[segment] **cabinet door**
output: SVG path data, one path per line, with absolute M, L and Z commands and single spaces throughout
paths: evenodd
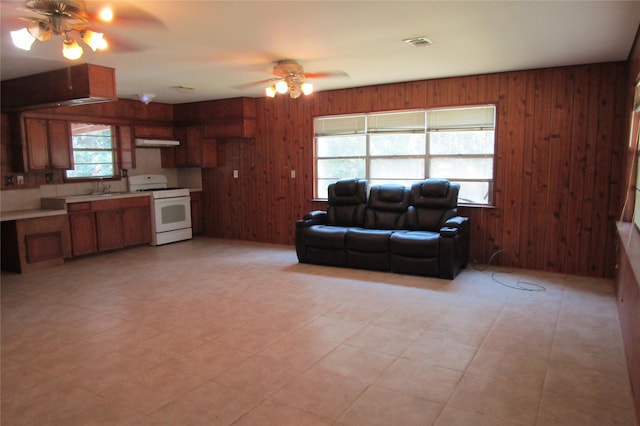
M 90 212 L 77 213 L 69 214 L 69 221 L 72 245 L 72 252 L 74 257 L 89 254 L 96 253 L 97 249 L 96 234 L 95 217 L 93 213 L 89 211 Z
M 63 120 L 48 120 L 48 139 L 49 149 L 50 167 L 53 169 L 58 169 L 67 170 L 73 168 L 73 162 L 71 145 L 72 145 L 70 134 L 69 125 L 67 121 Z
M 151 233 L 150 210 L 148 206 L 144 207 L 128 208 L 122 210 L 122 218 L 123 242 L 124 246 L 129 246 L 143 244 L 151 242 Z
M 30 170 L 45 170 L 49 168 L 48 140 L 47 133 L 47 122 L 45 119 L 25 118 L 25 143 L 27 147 L 28 163 Z
M 120 209 L 116 210 L 110 210 L 98 211 L 95 213 L 96 221 L 96 229 L 98 248 L 99 252 L 121 248 L 124 246 L 123 241 L 122 214 Z
M 118 150 L 120 158 L 120 169 L 129 170 L 136 168 L 135 147 L 132 135 L 132 130 L 131 126 L 117 126 Z
M 187 145 L 187 166 L 194 167 L 200 167 L 202 163 L 202 153 L 203 131 L 203 126 L 190 126 L 188 129 L 188 134 L 186 143 Z

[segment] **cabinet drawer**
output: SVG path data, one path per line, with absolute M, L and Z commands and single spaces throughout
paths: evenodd
M 71 213 L 72 212 L 82 212 L 91 211 L 91 203 L 89 202 L 81 202 L 77 203 L 71 203 L 67 204 L 67 211 Z
M 115 199 L 100 201 L 91 201 L 91 210 L 94 211 L 115 210 L 120 209 L 138 207 L 147 207 L 151 204 L 148 196 L 143 196 L 141 197 L 129 198 Z

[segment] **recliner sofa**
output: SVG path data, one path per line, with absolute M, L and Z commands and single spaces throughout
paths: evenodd
M 331 184 L 328 188 L 328 211 L 312 211 L 296 222 L 296 251 L 299 262 L 324 265 L 375 270 L 452 279 L 465 267 L 468 261 L 469 240 L 470 236 L 469 218 L 457 216 L 457 200 L 460 186 L 445 179 L 429 179 L 413 183 L 410 189 L 400 185 L 389 184 L 369 186 L 365 179 L 344 179 Z

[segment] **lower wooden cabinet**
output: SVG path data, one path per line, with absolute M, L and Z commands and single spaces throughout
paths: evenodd
M 53 266 L 64 264 L 64 259 L 70 256 L 70 246 L 69 229 L 66 216 L 60 215 L 37 218 L 23 219 L 12 221 L 2 222 L 2 269 L 22 273 Z
M 72 253 L 73 257 L 96 253 L 97 249 L 96 230 L 95 215 L 91 210 L 91 203 L 77 203 L 69 204 L 67 208 L 69 213 L 68 215 L 72 246 Z
M 103 201 L 95 201 L 84 203 L 74 203 L 68 205 L 73 255 L 77 256 L 118 249 L 130 246 L 151 243 L 150 201 L 148 196 L 142 197 L 114 199 Z

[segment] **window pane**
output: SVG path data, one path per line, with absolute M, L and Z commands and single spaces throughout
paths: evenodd
M 458 199 L 459 203 L 482 204 L 488 204 L 490 200 L 489 199 L 489 182 L 458 182 L 461 186 Z
M 366 155 L 366 137 L 361 135 L 355 135 L 353 136 L 344 136 L 318 137 L 316 141 L 317 158 L 329 157 L 361 157 Z
M 112 140 L 110 136 L 84 135 L 79 136 L 73 136 L 73 149 L 108 149 L 112 148 Z
M 67 178 L 76 178 L 111 177 L 115 176 L 115 149 L 112 132 L 112 125 L 85 123 L 71 123 L 74 164 L 74 169 L 66 171 Z
M 80 151 L 76 150 L 74 153 L 74 164 L 93 163 L 113 163 L 113 151 L 104 151 L 86 150 Z
M 429 132 L 430 150 L 430 154 L 435 155 L 458 154 L 494 154 L 494 131 L 455 131 L 451 132 Z
M 375 156 L 408 155 L 424 155 L 426 143 L 425 134 L 370 134 L 370 155 Z
M 318 168 L 317 173 L 318 179 L 329 179 L 335 181 L 342 178 L 366 178 L 366 167 L 364 159 L 331 159 L 329 160 L 318 160 Z
M 67 177 L 73 178 L 86 177 L 110 177 L 114 175 L 114 169 L 113 164 L 79 164 L 72 170 L 67 170 Z
M 430 177 L 434 177 L 454 179 L 492 179 L 493 171 L 493 158 L 475 158 L 453 157 L 437 157 L 430 160 Z
M 408 188 L 410 188 L 411 185 L 417 181 L 414 179 L 404 180 L 406 179 L 371 179 L 370 182 L 371 185 L 392 184 L 397 184 L 402 185 Z
M 423 179 L 425 175 L 424 164 L 425 164 L 423 159 L 372 159 L 370 165 L 370 177 L 373 179 L 394 179 Z

